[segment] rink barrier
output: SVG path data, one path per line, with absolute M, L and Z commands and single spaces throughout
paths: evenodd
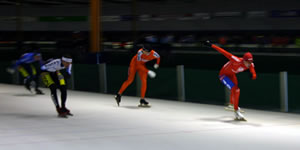
M 280 73 L 280 98 L 281 110 L 282 112 L 286 112 L 290 111 L 288 109 L 288 73 L 285 71 L 281 72 Z
M 176 65 L 177 77 L 177 88 L 178 96 L 178 100 L 183 101 L 185 101 L 186 97 L 185 96 L 185 84 L 184 80 L 185 82 L 184 69 L 184 65 L 178 65 L 177 67 Z
M 229 92 L 223 89 L 225 88 L 218 79 L 218 74 L 219 70 L 202 70 L 198 68 L 191 68 L 184 66 L 178 66 L 176 67 L 161 67 L 156 71 L 157 77 L 153 79 L 148 78 L 146 98 L 157 98 L 171 100 L 184 100 L 187 102 L 215 104 L 223 105 L 229 101 Z M 258 78 L 255 80 L 251 80 L 248 75 L 248 73 L 241 73 L 237 75 L 241 91 L 240 102 L 241 107 L 288 112 L 300 112 L 300 96 L 299 91 L 300 75 L 286 72 L 274 73 L 263 73 L 257 72 Z M 70 89 L 85 91 L 98 92 L 112 94 L 116 94 L 122 84 L 127 78 L 128 66 L 99 64 L 100 65 L 82 64 L 74 64 L 72 72 L 73 74 L 71 78 L 67 80 L 69 90 Z M 0 69 L 0 82 L 3 83 L 18 84 L 22 85 L 22 76 L 17 74 L 13 75 L 7 73 L 5 69 L 10 65 L 10 63 L 0 62 Z M 137 96 L 140 92 L 138 82 L 134 81 L 126 90 L 124 95 Z M 184 90 L 184 95 L 180 95 L 180 90 Z
M 97 64 L 98 66 L 99 84 L 100 86 L 99 92 L 103 93 L 107 93 L 107 74 L 106 69 L 107 71 L 106 66 L 106 64 L 104 63 L 100 64 Z

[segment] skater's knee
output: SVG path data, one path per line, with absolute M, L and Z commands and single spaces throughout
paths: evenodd
M 142 81 L 141 79 L 142 85 L 147 86 L 147 80 L 146 79 L 142 79 Z
M 64 85 L 65 86 L 60 86 L 60 89 L 61 93 L 66 93 L 67 89 L 68 88 Z
M 240 90 L 238 89 L 240 88 L 236 85 L 232 87 L 231 90 L 232 91 Z
M 126 83 L 131 84 L 133 82 L 134 78 L 129 78 L 124 82 L 128 82 Z
M 52 84 L 49 86 L 51 93 L 56 93 L 56 90 L 57 88 L 55 84 Z

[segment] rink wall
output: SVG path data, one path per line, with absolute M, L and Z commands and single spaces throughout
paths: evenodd
M 112 94 L 116 94 L 122 84 L 127 78 L 128 66 L 114 65 L 104 65 L 106 70 L 100 71 L 99 65 L 77 64 L 73 64 L 73 77 L 67 80 L 69 88 L 75 90 L 97 92 Z M 264 109 L 276 111 L 280 111 L 281 106 L 280 83 L 280 78 L 279 73 L 263 73 L 257 72 L 258 80 L 251 80 L 248 73 L 241 73 L 237 75 L 241 91 L 240 100 L 240 106 L 246 108 Z M 184 68 L 184 89 L 180 89 L 184 91 L 184 101 L 189 102 L 223 105 L 228 102 L 228 93 L 223 85 L 219 82 L 218 75 L 218 70 L 204 70 L 192 68 Z M 156 70 L 157 76 L 155 79 L 148 78 L 148 84 L 146 97 L 157 98 L 172 100 L 179 100 L 179 96 L 178 71 L 176 67 L 162 67 Z M 300 75 L 288 75 L 288 104 L 289 112 L 300 112 L 300 96 L 299 92 Z M 11 75 L 6 72 L 5 68 L 9 66 L 9 63 L 1 62 L 0 83 L 8 83 L 21 84 L 21 80 L 16 79 L 18 75 Z M 124 93 L 123 95 L 138 96 L 140 92 L 140 83 L 135 80 Z M 105 75 L 105 81 L 101 80 L 103 72 Z

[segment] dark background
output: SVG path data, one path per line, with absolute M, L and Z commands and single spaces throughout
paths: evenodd
M 245 52 L 249 51 L 253 53 L 257 70 L 263 72 L 270 72 L 287 71 L 298 74 L 299 62 L 299 52 L 300 28 L 300 2 L 296 0 L 279 1 L 281 0 L 246 1 L 232 0 L 227 1 L 211 0 L 184 0 L 180 1 L 170 0 L 101 0 L 101 28 L 102 36 L 100 54 L 90 53 L 90 2 L 86 0 L 7 0 L 0 2 L 0 47 L 1 61 L 9 61 L 17 59 L 21 54 L 28 51 L 37 50 L 43 54 L 44 59 L 61 56 L 66 53 L 73 55 L 75 63 L 88 64 L 93 64 L 97 62 L 97 58 L 104 63 L 125 65 L 136 52 L 139 47 L 136 43 L 141 39 L 151 35 L 155 40 L 152 45 L 162 56 L 162 65 L 169 66 L 180 64 L 195 68 L 212 69 L 220 68 L 227 60 L 214 50 L 203 47 L 200 42 L 204 40 L 210 40 L 236 55 L 240 56 Z M 172 36 L 171 40 L 163 42 L 165 36 Z

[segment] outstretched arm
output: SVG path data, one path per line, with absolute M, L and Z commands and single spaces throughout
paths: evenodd
M 21 57 L 19 60 L 17 60 L 15 64 L 13 64 L 12 68 L 16 69 L 19 65 L 25 62 L 33 61 L 34 59 L 33 54 L 31 53 L 27 53 L 22 56 Z
M 214 44 L 211 44 L 210 41 L 206 41 L 202 43 L 204 44 L 203 45 L 210 47 L 216 50 L 222 54 L 229 59 L 231 59 L 233 55 L 220 47 Z

